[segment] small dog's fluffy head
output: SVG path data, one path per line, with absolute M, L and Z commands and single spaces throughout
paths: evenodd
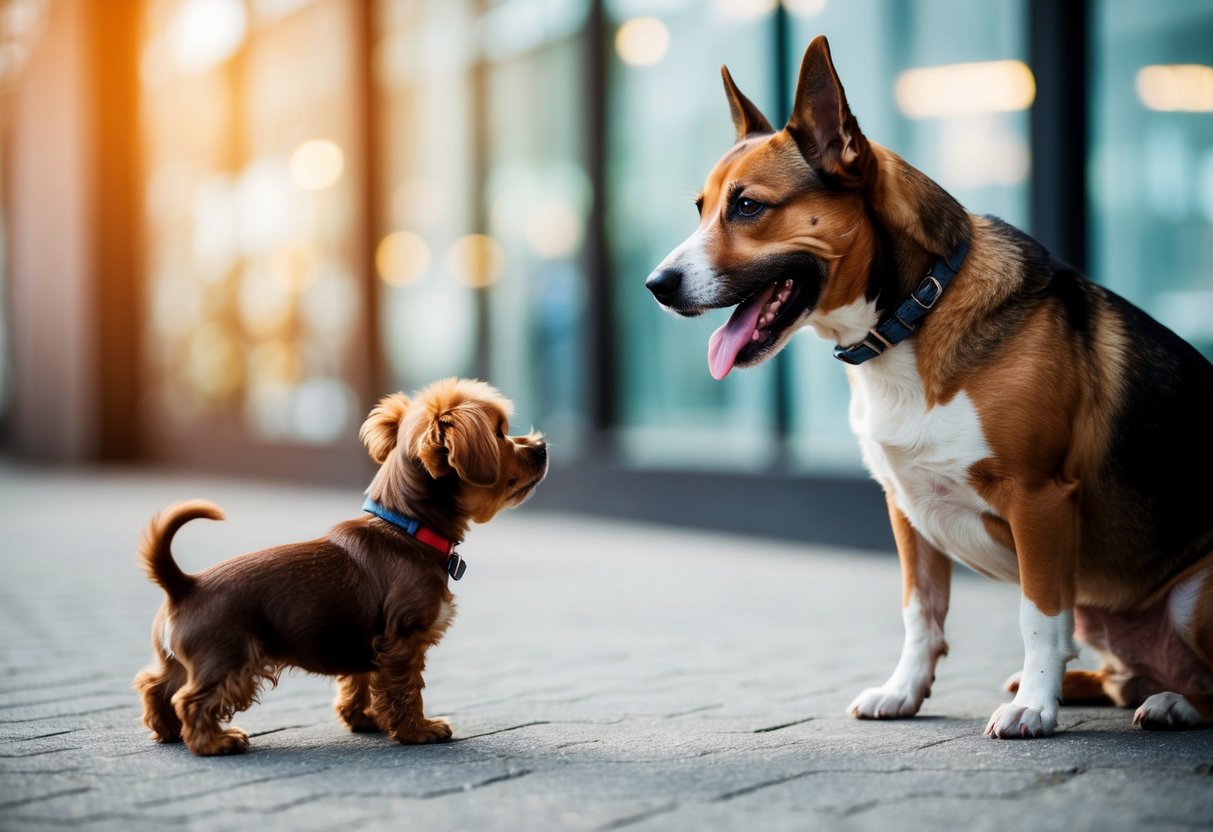
M 448 494 L 458 512 L 477 522 L 486 522 L 500 510 L 521 505 L 547 473 L 546 445 L 540 433 L 509 437 L 509 419 L 513 412 L 513 404 L 493 387 L 481 381 L 451 378 L 438 381 L 409 397 L 400 392 L 385 397 L 372 409 L 359 434 L 372 459 L 382 466 L 368 492 L 373 499 L 390 506 L 419 501 L 436 501 Z

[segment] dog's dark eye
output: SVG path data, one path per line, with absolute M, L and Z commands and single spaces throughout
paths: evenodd
M 499 425 L 496 434 L 497 438 L 501 439 L 505 439 L 505 430 L 503 425 Z
M 753 217 L 759 214 L 765 206 L 762 204 L 752 199 L 743 197 L 739 199 L 736 205 L 738 214 L 745 217 Z

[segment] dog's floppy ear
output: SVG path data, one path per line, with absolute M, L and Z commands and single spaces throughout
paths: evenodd
M 852 187 L 862 184 L 872 159 L 868 144 L 848 106 L 844 92 L 833 64 L 828 43 L 824 36 L 818 36 L 808 45 L 801 67 L 792 114 L 785 128 L 794 139 L 810 165 L 838 185 Z
M 736 130 L 736 141 L 740 141 L 748 136 L 755 134 L 773 133 L 774 129 L 766 118 L 761 112 L 736 86 L 727 67 L 722 65 L 721 70 L 722 77 L 731 112 L 732 120 Z
M 397 444 L 401 422 L 410 404 L 409 398 L 402 393 L 396 393 L 384 397 L 371 411 L 360 430 L 359 437 L 366 447 L 373 461 L 381 465 Z
M 464 481 L 477 486 L 492 486 L 498 479 L 501 464 L 500 451 L 496 438 L 497 416 L 474 402 L 464 402 L 437 415 L 429 426 L 419 435 L 414 453 L 433 478 L 440 478 L 453 470 Z
M 498 417 L 474 402 L 465 402 L 447 413 L 450 425 L 445 429 L 445 443 L 448 450 L 448 463 L 463 480 L 474 485 L 487 486 L 496 483 L 501 468 L 500 449 L 496 438 Z

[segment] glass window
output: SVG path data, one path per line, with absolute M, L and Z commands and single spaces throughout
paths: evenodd
M 444 0 L 394 0 L 378 4 L 379 41 L 374 58 L 382 108 L 385 190 L 376 266 L 382 279 L 380 325 L 392 385 L 411 390 L 444 375 L 482 375 L 514 401 L 518 429 L 534 424 L 550 437 L 555 458 L 574 455 L 584 428 L 584 375 L 580 333 L 586 293 L 581 259 L 592 186 L 583 164 L 582 111 L 591 104 L 584 100 L 579 36 L 589 7 L 587 2 L 539 3 L 523 0 L 478 3 Z
M 245 3 L 240 0 L 151 0 L 147 5 L 142 59 L 148 329 L 145 334 L 148 424 L 176 432 L 205 425 L 206 436 L 325 444 L 349 440 L 362 414 L 351 380 L 360 379 L 364 357 L 354 336 L 363 329 L 363 295 L 359 263 L 361 170 L 359 120 L 355 107 L 354 4 L 345 0 Z
M 688 321 L 663 312 L 644 288 L 645 278 L 667 253 L 693 232 L 699 220 L 692 201 L 712 166 L 733 144 L 733 129 L 719 71 L 724 62 L 745 94 L 763 108 L 772 106 L 773 74 L 769 59 L 773 47 L 772 4 L 737 2 L 651 2 L 611 0 L 605 4 L 612 47 L 607 108 L 607 229 L 616 304 L 615 362 L 622 384 L 619 393 L 619 444 L 629 459 L 637 464 L 761 468 L 768 466 L 775 455 L 773 365 L 731 374 L 723 383 L 712 380 L 707 368 L 708 336 L 728 317 L 725 309 Z
M 1126 0 L 1104 0 L 1095 5 L 1094 30 L 1095 63 L 1090 156 L 1091 257 L 1093 277 L 1141 307 L 1205 353 L 1213 358 L 1213 10 L 1205 0 L 1160 0 L 1144 5 Z
M 1027 190 L 1030 161 L 1028 111 L 1035 89 L 1026 65 L 1025 0 L 973 3 L 962 0 L 928 0 L 912 4 L 882 0 L 796 0 L 784 4 L 791 18 L 789 51 L 794 57 L 788 89 L 793 89 L 802 51 L 817 34 L 825 34 L 851 108 L 867 138 L 895 152 L 941 185 L 973 213 L 995 214 L 1020 227 L 1027 228 Z M 848 426 L 849 389 L 842 364 L 832 357 L 831 348 L 809 330 L 793 339 L 785 351 L 790 365 L 790 451 L 796 467 L 815 470 L 859 470 L 859 450 Z

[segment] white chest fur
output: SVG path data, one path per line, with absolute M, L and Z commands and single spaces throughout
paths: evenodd
M 927 541 L 952 558 L 994 579 L 1018 582 L 1018 568 L 1015 553 L 993 540 L 983 523 L 981 515 L 994 513 L 968 481 L 970 466 L 991 454 L 976 409 L 963 391 L 945 404 L 927 408 L 912 342 L 904 342 L 881 357 L 848 370 L 852 393 L 849 422 L 860 443 L 865 464 Z

